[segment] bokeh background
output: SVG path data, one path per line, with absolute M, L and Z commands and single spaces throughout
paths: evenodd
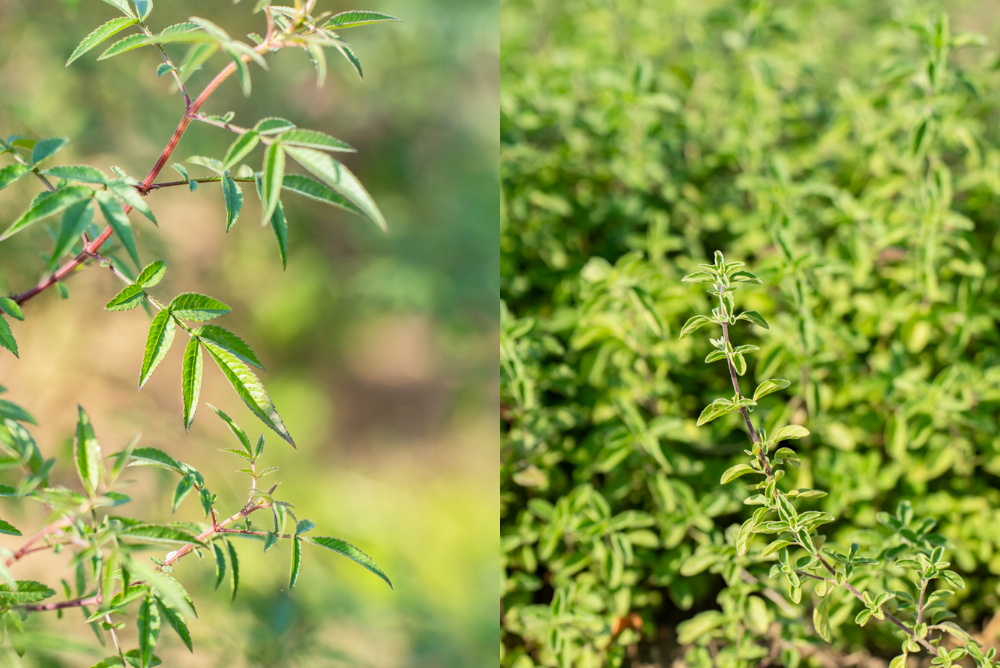
M 227 236 L 219 188 L 170 189 L 149 197 L 161 228 L 136 220 L 142 260 L 166 259 L 170 270 L 156 293 L 166 296 L 191 289 L 211 294 L 234 307 L 223 323 L 254 346 L 268 370 L 264 381 L 299 446 L 296 451 L 269 434 L 267 458 L 281 468 L 282 496 L 329 534 L 342 537 L 371 554 L 395 582 L 394 592 L 369 573 L 332 553 L 306 552 L 299 587 L 287 595 L 288 550 L 263 555 L 241 543 L 242 593 L 231 607 L 227 591 L 213 592 L 214 566 L 192 558 L 177 569 L 199 604 L 194 658 L 167 632 L 159 651 L 167 665 L 446 667 L 496 666 L 498 643 L 497 435 L 495 426 L 498 269 L 498 44 L 496 3 L 452 0 L 375 0 L 360 4 L 321 0 L 321 10 L 371 9 L 399 16 L 404 22 L 359 28 L 347 35 L 366 69 L 363 83 L 338 55 L 323 89 L 316 89 L 313 69 L 303 52 L 284 51 L 271 58 L 271 71 L 253 70 L 253 97 L 244 99 L 235 81 L 226 81 L 204 109 L 206 113 L 236 112 L 236 124 L 276 115 L 339 137 L 360 150 L 346 160 L 378 201 L 392 228 L 387 236 L 360 218 L 300 198 L 284 197 L 291 232 L 288 268 L 283 272 L 271 231 L 256 226 L 257 198 L 246 188 L 244 216 Z M 148 319 L 140 310 L 107 314 L 100 306 L 120 288 L 110 273 L 90 268 L 68 281 L 68 301 L 52 290 L 28 304 L 26 322 L 14 324 L 22 356 L 0 358 L 0 383 L 42 423 L 33 432 L 44 453 L 67 459 L 77 403 L 89 410 L 105 452 L 117 450 L 139 431 L 143 442 L 197 465 L 229 505 L 238 504 L 245 486 L 232 460 L 215 449 L 234 445 L 221 422 L 203 405 L 189 434 L 183 432 L 179 383 L 180 347 L 176 346 L 141 393 L 135 389 Z M 63 64 L 79 40 L 116 12 L 100 1 L 0 0 L 0 134 L 71 137 L 57 164 L 118 165 L 140 178 L 149 170 L 180 117 L 182 105 L 167 76 L 156 80 L 157 54 L 145 49 L 97 63 L 100 47 L 66 69 Z M 198 14 L 237 34 L 264 31 L 261 15 L 251 16 L 252 2 L 157 2 L 149 24 L 158 29 Z M 48 239 L 40 227 L 0 245 L 0 291 L 19 292 L 38 280 Z M 129 475 L 140 514 L 166 520 L 174 479 L 142 468 Z M 201 398 L 231 412 L 253 437 L 263 429 L 214 369 L 207 369 Z M 222 130 L 195 125 L 173 157 L 222 156 L 232 137 Z M 12 220 L 39 188 L 26 178 L 1 194 L 0 220 Z M 25 665 L 90 666 L 96 654 L 54 652 L 23 661 Z M 23 576 L 58 582 L 62 559 L 24 564 Z M 49 628 L 97 646 L 78 616 L 69 615 Z M 188 85 L 197 90 L 227 61 L 218 55 Z M 200 512 L 190 500 L 178 510 L 177 519 L 200 520 Z M 20 524 L 37 518 L 34 508 L 4 511 Z M 71 469 L 63 466 L 62 481 L 73 483 Z

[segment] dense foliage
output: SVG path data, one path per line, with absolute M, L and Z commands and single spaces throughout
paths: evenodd
M 265 36 L 251 34 L 255 47 L 235 39 L 215 23 L 195 16 L 155 33 L 149 28 L 152 0 L 104 0 L 122 14 L 92 31 L 69 57 L 68 65 L 123 29 L 136 31 L 107 47 L 98 61 L 149 46 L 163 58 L 155 76 L 172 75 L 184 107 L 178 127 L 143 182 L 112 166 L 115 178 L 89 165 L 45 166 L 69 141 L 64 138 L 35 139 L 14 135 L 0 141 L 0 155 L 12 163 L 0 169 L 0 190 L 24 178 L 35 179 L 41 191 L 0 237 L 1 242 L 61 213 L 61 222 L 48 228 L 55 247 L 42 255 L 45 276 L 32 290 L 0 299 L 4 316 L 24 321 L 22 305 L 53 286 L 68 297 L 65 279 L 86 266 L 107 267 L 126 286 L 104 306 L 107 311 L 123 311 L 142 306 L 151 317 L 138 382 L 140 390 L 168 352 L 178 329 L 188 334 L 181 371 L 184 428 L 190 427 L 199 403 L 205 355 L 213 360 L 241 400 L 265 425 L 294 447 L 295 443 L 253 368 L 263 368 L 256 354 L 239 336 L 215 324 L 204 324 L 230 312 L 228 305 L 200 293 L 183 293 L 162 302 L 149 293 L 166 275 L 166 263 L 160 259 L 142 267 L 129 212 L 136 210 L 156 226 L 157 220 L 145 198 L 151 191 L 183 185 L 193 192 L 200 184 L 219 183 L 228 231 L 239 217 L 244 200 L 238 181 L 255 184 L 261 203 L 261 222 L 273 230 L 283 265 L 287 262 L 287 224 L 280 199 L 284 189 L 365 216 L 385 229 L 384 216 L 356 177 L 329 153 L 354 151 L 345 142 L 276 117 L 261 119 L 251 129 L 232 125 L 233 113 L 211 117 L 200 110 L 221 83 L 234 74 L 246 96 L 251 94 L 249 62 L 268 67 L 264 56 L 287 47 L 307 51 L 321 86 L 326 74 L 325 47 L 337 50 L 361 74 L 356 55 L 334 30 L 398 20 L 382 13 L 363 11 L 315 13 L 315 0 L 284 7 L 259 0 L 253 10 L 264 18 Z M 0 485 L 0 495 L 43 503 L 49 519 L 16 549 L 0 549 L 0 606 L 6 638 L 18 656 L 31 648 L 21 625 L 29 614 L 80 608 L 103 646 L 108 633 L 115 651 L 95 666 L 151 666 L 161 663 L 154 653 L 161 626 L 171 626 L 189 650 L 193 648 L 187 621 L 196 615 L 191 597 L 172 575 L 174 562 L 191 553 L 214 556 L 217 588 L 228 573 L 234 599 L 240 582 L 239 559 L 229 537 L 262 541 L 265 552 L 283 538 L 292 545 L 288 590 L 295 586 L 301 570 L 303 544 L 315 544 L 347 557 L 392 585 L 378 565 L 362 551 L 339 538 L 305 535 L 317 526 L 310 519 L 297 519 L 292 504 L 274 495 L 279 484 L 259 485 L 260 479 L 279 469 L 260 466 L 265 436 L 254 443 L 223 411 L 213 408 L 237 438 L 240 447 L 223 450 L 241 459 L 250 484 L 245 502 L 232 514 L 220 509 L 202 473 L 155 447 L 137 447 L 137 438 L 112 456 L 104 456 L 87 411 L 79 407 L 72 455 L 83 493 L 49 480 L 57 459 L 44 457 L 24 425 L 36 423 L 32 415 L 14 403 L 0 400 L 2 467 L 23 473 L 14 485 Z M 171 497 L 173 511 L 192 493 L 199 500 L 207 523 L 153 523 L 107 511 L 132 501 L 120 490 L 125 466 L 154 466 L 181 476 Z M 178 144 L 194 120 L 233 132 L 237 136 L 222 158 L 197 156 L 186 161 L 215 173 L 211 177 L 192 178 L 183 164 L 173 164 L 182 181 L 156 181 Z M 40 581 L 14 579 L 8 567 L 46 548 L 66 553 L 75 573 L 75 590 L 64 580 L 65 601 L 43 603 L 57 592 Z M 217 53 L 228 55 L 228 62 L 197 96 L 189 95 L 184 83 Z M 0 315 L 0 345 L 16 356 L 19 348 L 7 320 Z M 136 609 L 134 650 L 119 635 L 130 609 Z M 258 146 L 264 147 L 261 171 L 240 163 Z M 254 529 L 250 515 L 269 510 L 274 524 Z M 188 44 L 184 58 L 176 66 L 164 46 Z M 175 547 L 161 558 L 140 555 L 150 544 Z M 286 173 L 286 155 L 317 177 Z M 22 531 L 0 519 L 0 533 L 20 537 Z M 93 222 L 97 212 L 105 219 L 103 229 Z
M 752 515 L 743 486 L 719 484 L 723 472 L 743 459 L 743 421 L 732 414 L 695 429 L 702 406 L 732 394 L 730 378 L 699 362 L 711 349 L 708 343 L 678 338 L 681 322 L 710 308 L 706 296 L 678 281 L 716 248 L 753 264 L 765 287 L 745 293 L 745 308 L 763 314 L 771 329 L 756 334 L 761 351 L 746 373 L 751 382 L 787 377 L 789 401 L 763 397 L 754 417 L 770 434 L 777 425 L 808 423 L 811 435 L 800 443 L 802 467 L 789 473 L 782 489 L 823 489 L 828 496 L 808 500 L 810 509 L 838 518 L 823 530 L 838 545 L 858 544 L 861 558 L 873 557 L 899 528 L 887 521 L 931 516 L 951 551 L 951 567 L 969 584 L 946 603 L 961 626 L 974 630 L 998 603 L 997 381 L 1000 371 L 997 327 L 996 191 L 1000 190 L 995 57 L 976 35 L 954 32 L 933 7 L 900 8 L 880 3 L 587 3 L 570 11 L 554 1 L 511 1 L 505 29 L 501 134 L 506 212 L 502 238 L 504 311 L 503 366 L 502 534 L 505 557 L 505 666 L 618 664 L 642 638 L 663 658 L 686 653 L 692 665 L 794 665 L 825 650 L 812 623 L 813 603 L 753 595 L 782 589 L 767 567 L 751 567 L 740 609 L 716 595 L 734 562 L 738 527 Z M 850 624 L 864 606 L 845 604 L 828 618 L 834 646 L 894 657 L 902 640 L 889 624 Z M 895 571 L 860 576 L 859 590 L 904 590 Z M 719 652 L 738 636 L 739 650 Z

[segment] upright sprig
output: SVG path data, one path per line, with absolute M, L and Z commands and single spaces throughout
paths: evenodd
M 903 635 L 900 654 L 890 663 L 891 668 L 905 668 L 908 654 L 925 650 L 932 655 L 931 665 L 946 667 L 969 655 L 980 668 L 997 668 L 994 649 L 985 651 L 971 635 L 947 619 L 952 616 L 943 605 L 965 583 L 944 558 L 944 538 L 932 532 L 935 520 L 915 521 L 910 503 L 901 502 L 894 517 L 880 512 L 878 521 L 894 532 L 876 558 L 861 556 L 857 542 L 842 552 L 826 546 L 826 536 L 818 533 L 818 528 L 836 521 L 837 517 L 823 511 L 800 511 L 797 503 L 827 495 L 815 489 L 782 489 L 786 465 L 799 466 L 799 457 L 782 442 L 810 435 L 803 425 L 785 425 L 769 437 L 764 429 L 756 429 L 750 416 L 760 398 L 791 385 L 786 379 L 768 379 L 761 382 L 750 399 L 741 394 L 739 379 L 747 371 L 746 355 L 759 349 L 752 345 L 732 346 L 729 328 L 741 320 L 768 329 L 765 319 L 754 310 L 736 314 L 734 293 L 738 283 L 763 283 L 756 275 L 741 269 L 743 262 L 726 263 L 721 252 L 716 251 L 714 264 L 698 265 L 702 270 L 683 277 L 686 283 L 711 283 L 708 293 L 720 301 L 709 315 L 697 315 L 689 319 L 680 332 L 681 339 L 712 323 L 721 326 L 722 337 L 708 340 L 714 349 L 704 361 L 726 360 L 734 392 L 733 399 L 719 398 L 705 408 L 697 421 L 699 426 L 733 412 L 740 412 L 750 437 L 752 449 L 744 450 L 750 461 L 732 466 L 721 477 L 723 485 L 746 474 L 762 476 L 760 481 L 746 486 L 752 493 L 743 503 L 758 507 L 740 528 L 736 540 L 736 555 L 748 555 L 755 534 L 772 535 L 769 544 L 756 555 L 761 560 L 775 560 L 768 577 L 783 577 L 788 583 L 788 596 L 795 605 L 801 602 L 805 583 L 812 583 L 816 600 L 813 607 L 813 624 L 817 634 L 829 642 L 833 641 L 829 609 L 836 589 L 843 588 L 864 605 L 854 621 L 863 627 L 871 618 L 891 621 Z M 880 573 L 884 576 L 912 575 L 909 590 L 861 591 L 850 582 L 858 567 L 873 569 L 883 563 Z M 942 643 L 947 634 L 955 637 L 962 645 L 948 650 Z M 932 582 L 942 587 L 931 592 Z M 793 550 L 805 553 L 793 557 Z

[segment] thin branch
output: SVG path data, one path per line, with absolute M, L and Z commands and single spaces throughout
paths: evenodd
M 177 68 L 159 43 L 154 42 L 153 45 L 160 54 L 166 64 L 172 68 L 171 71 L 180 91 L 183 95 L 185 102 L 185 111 L 187 112 L 190 108 L 192 103 L 188 93 L 179 75 Z M 141 30 L 151 39 L 153 36 L 146 26 L 140 23 Z
M 168 187 L 172 187 L 186 185 L 190 182 L 201 183 L 219 182 L 223 178 L 220 176 L 218 177 L 210 177 L 195 179 L 190 179 L 190 181 L 179 181 L 155 183 L 149 186 L 147 191 Z M 256 180 L 252 177 L 230 177 L 233 181 L 240 182 L 252 182 Z
M 253 504 L 249 503 L 237 513 L 230 517 L 220 522 L 216 523 L 211 527 L 197 536 L 197 542 L 202 543 L 216 534 L 228 532 L 224 527 L 246 517 L 257 510 L 270 507 L 270 502 L 265 502 L 258 504 Z M 198 543 L 188 543 L 177 550 L 168 554 L 167 557 L 159 568 L 171 565 L 184 556 L 194 550 Z
M 232 131 L 233 132 L 240 135 L 245 134 L 251 131 L 250 129 L 232 125 L 226 122 L 210 118 L 202 114 L 197 114 L 194 119 L 204 123 Z
M 109 626 L 109 631 L 113 641 L 115 648 L 118 653 L 123 668 L 128 668 L 116 631 L 112 625 L 110 614 L 105 614 L 104 617 Z
M 77 607 L 83 607 L 93 605 L 99 605 L 103 602 L 100 594 L 96 594 L 91 596 L 63 601 L 43 604 L 34 604 L 19 606 L 22 609 L 35 612 L 59 610 Z
M 22 546 L 10 557 L 6 560 L 5 565 L 9 567 L 31 552 L 37 550 L 32 550 L 32 546 L 40 540 L 62 529 L 72 525 L 73 521 L 72 518 L 67 516 L 49 523 L 37 532 L 28 538 Z

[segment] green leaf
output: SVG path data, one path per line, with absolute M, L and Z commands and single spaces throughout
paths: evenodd
M 269 531 L 265 537 L 264 548 L 264 553 L 271 547 L 276 544 L 278 539 L 277 535 L 273 532 Z
M 130 456 L 131 462 L 128 466 L 153 466 L 175 471 L 182 474 L 184 470 L 180 462 L 179 462 L 163 451 L 152 447 L 140 447 L 134 449 Z
M 151 12 L 153 7 L 153 0 L 132 0 L 140 20 L 145 20 Z
M 241 338 L 224 328 L 214 325 L 204 325 L 193 331 L 195 335 L 212 342 L 218 346 L 229 351 L 240 359 L 263 370 L 264 367 L 253 351 Z
M 250 97 L 252 86 L 249 68 L 247 64 L 234 49 L 228 48 L 224 48 L 234 62 L 236 68 L 237 78 L 240 84 L 245 97 Z
M 23 311 L 16 301 L 8 297 L 0 297 L 0 311 L 22 322 L 25 318 Z
M 777 540 L 768 545 L 761 553 L 761 557 L 765 557 L 771 555 L 779 550 L 792 544 L 792 541 L 782 540 Z
M 107 191 L 98 191 L 96 195 L 99 206 L 106 220 L 111 226 L 119 241 L 126 250 L 137 269 L 142 266 L 140 261 L 133 231 L 128 217 L 124 212 L 121 206 L 111 193 Z
M 813 613 L 813 621 L 814 627 L 818 635 L 828 643 L 832 642 L 832 631 L 829 616 L 829 607 L 830 597 L 823 597 L 816 606 Z
M 356 55 L 350 47 L 344 43 L 336 44 L 336 47 L 340 52 L 351 64 L 355 69 L 361 79 L 363 80 L 363 71 L 359 60 Z
M 59 166 L 48 169 L 41 172 L 42 175 L 65 179 L 71 181 L 90 183 L 105 184 L 109 182 L 109 177 L 101 171 L 95 168 L 85 165 L 79 165 L 75 166 Z
M 678 338 L 682 339 L 688 336 L 702 327 L 713 322 L 709 317 L 702 315 L 697 315 L 688 319 L 688 320 L 682 328 Z
M 226 212 L 226 231 L 228 232 L 239 217 L 243 203 L 243 195 L 239 185 L 230 177 L 225 174 L 222 178 L 222 188 L 224 196 Z
M 152 321 L 148 332 L 143 361 L 139 379 L 139 389 L 141 389 L 167 353 L 172 343 L 175 333 L 175 324 L 169 310 L 163 310 L 156 314 Z
M 140 305 L 146 297 L 141 285 L 132 284 L 127 286 L 112 299 L 108 302 L 104 308 L 108 311 L 125 311 Z
M 16 592 L 7 584 L 0 584 L 0 597 L 6 604 L 26 604 L 35 603 L 55 595 L 56 592 L 43 583 L 31 580 L 16 580 Z
M 238 137 L 229 148 L 223 160 L 223 171 L 229 170 L 253 150 L 259 142 L 259 134 L 255 131 L 251 130 Z
M 719 561 L 719 556 L 715 554 L 699 553 L 695 553 L 690 556 L 680 565 L 679 574 L 684 577 L 691 577 L 702 572 Z
M 239 396 L 254 413 L 268 426 L 295 448 L 294 442 L 273 404 L 264 387 L 246 364 L 236 356 L 225 349 L 205 339 L 204 345 Z
M 810 432 L 804 427 L 797 425 L 788 425 L 778 430 L 772 438 L 772 442 L 777 443 L 786 439 L 800 439 L 808 436 Z
M 341 29 L 383 22 L 397 22 L 401 20 L 390 15 L 372 11 L 346 11 L 335 15 L 323 25 L 324 28 L 331 29 Z
M 18 536 L 22 536 L 22 532 L 9 523 L 3 520 L 0 520 L 0 534 Z
M 218 45 L 214 43 L 195 43 L 190 47 L 179 67 L 178 73 L 181 81 L 185 83 L 193 73 L 199 70 L 204 63 L 213 55 L 218 51 Z
M 198 404 L 203 367 L 202 352 L 198 336 L 192 336 L 184 351 L 182 366 L 182 380 L 183 412 L 185 431 L 189 430 L 194 418 Z
M 303 519 L 297 523 L 295 531 L 295 535 L 299 535 L 307 532 L 316 527 L 315 523 L 307 519 Z
M 748 473 L 757 473 L 757 471 L 750 466 L 745 464 L 738 464 L 728 469 L 722 476 L 720 484 L 725 484 L 739 477 Z
M 268 223 L 277 206 L 284 174 L 285 164 L 285 153 L 280 143 L 276 142 L 269 146 L 265 154 L 262 170 L 262 184 L 260 192 L 263 211 L 261 222 L 262 226 Z
M 282 144 L 331 151 L 356 152 L 354 148 L 342 141 L 324 133 L 312 130 L 300 129 L 294 129 L 281 134 L 278 139 Z
M 175 488 L 172 500 L 172 512 L 175 512 L 183 500 L 190 492 L 194 487 L 196 482 L 194 476 L 189 474 L 182 477 Z
M 301 566 L 301 541 L 304 540 L 293 536 L 292 543 L 292 550 L 289 585 L 289 592 L 291 592 L 298 579 Z
M 131 207 L 143 215 L 155 225 L 159 225 L 158 224 L 150 208 L 134 186 L 129 184 L 122 180 L 115 180 L 108 183 L 111 191 L 122 203 Z
M 706 407 L 699 416 L 696 426 L 700 426 L 731 412 L 738 409 L 732 403 L 725 400 L 717 400 L 719 403 L 714 402 Z
M 364 215 L 363 211 L 331 188 L 322 183 L 304 175 L 292 174 L 286 174 L 282 183 L 283 188 L 310 198 L 360 215 Z
M 224 412 L 212 405 L 208 404 L 219 417 L 224 420 L 231 431 L 238 439 L 246 452 L 250 455 L 252 455 L 252 449 L 248 438 L 243 430 Z
M 102 467 L 101 449 L 95 435 L 88 415 L 82 407 L 78 405 L 78 419 L 75 436 L 74 449 L 74 458 L 78 474 L 88 495 L 92 496 L 99 485 Z
M 747 311 L 736 317 L 736 320 L 745 320 L 769 330 L 768 326 L 762 315 L 755 311 Z
M 70 250 L 75 242 L 79 241 L 82 234 L 92 222 L 94 210 L 90 199 L 85 199 L 74 204 L 67 208 L 63 214 L 59 231 L 55 246 L 50 257 L 49 267 L 54 268 L 60 257 Z
M 717 278 L 715 274 L 705 271 L 697 272 L 684 276 L 681 280 L 686 283 L 692 283 L 715 282 Z
M 176 317 L 197 322 L 201 322 L 225 315 L 231 311 L 230 307 L 217 300 L 207 296 L 195 293 L 182 293 L 174 298 L 170 303 L 167 309 Z
M 0 190 L 10 185 L 31 171 L 28 167 L 19 163 L 16 163 L 0 169 Z
M 142 33 L 137 33 L 128 36 L 116 42 L 106 50 L 96 60 L 101 61 L 138 48 L 152 44 Z
M 102 0 L 106 3 L 118 9 L 130 17 L 134 18 L 135 16 L 127 0 Z
M 259 121 L 254 128 L 258 134 L 263 135 L 278 134 L 297 127 L 293 123 L 285 119 L 278 117 L 267 117 Z
M 287 253 L 288 247 L 287 224 L 282 204 L 279 200 L 275 211 L 270 220 L 271 226 L 275 236 L 279 251 L 279 255 L 282 262 L 283 268 L 287 268 Z
M 212 542 L 211 544 L 216 564 L 216 576 L 215 589 L 218 589 L 222 582 L 224 581 L 226 572 L 226 563 L 225 554 L 218 542 Z
M 129 538 L 151 543 L 178 543 L 182 544 L 193 543 L 200 543 L 195 534 L 176 526 L 151 524 L 139 524 L 124 528 L 119 533 L 120 538 Z
M 47 159 L 56 153 L 69 143 L 69 138 L 49 138 L 37 142 L 32 150 L 31 161 L 32 167 Z
M 30 413 L 19 406 L 8 401 L 0 399 L 0 417 L 21 422 L 25 422 L 37 425 L 35 418 Z M 5 485 L 0 485 L 0 497 L 8 495 L 5 492 L 9 487 Z
M 328 537 L 309 537 L 301 539 L 326 548 L 336 552 L 354 561 L 378 576 L 382 579 L 392 588 L 392 584 L 390 580 L 374 561 L 367 555 L 359 549 L 344 541 L 336 538 Z
M 158 260 L 146 266 L 139 274 L 134 282 L 144 288 L 153 287 L 159 283 L 165 275 L 166 267 L 166 261 Z
M 747 271 L 736 271 L 730 275 L 730 279 L 739 282 L 748 282 L 762 284 L 762 281 L 755 275 Z
M 163 75 L 169 72 L 175 71 L 175 67 L 169 63 L 164 62 L 160 64 L 157 68 L 156 73 L 156 77 L 159 78 Z
M 313 41 L 308 41 L 305 47 L 310 59 L 314 66 L 317 76 L 317 88 L 322 88 L 326 77 L 327 71 L 326 55 L 323 46 Z
M 168 604 L 159 597 L 154 597 L 161 615 L 182 640 L 189 650 L 193 652 L 192 642 L 190 633 L 185 621 L 183 615 Z
M 19 358 L 19 354 L 17 344 L 9 325 L 4 318 L 0 315 L 0 345 Z
M 300 164 L 360 209 L 385 232 L 387 228 L 387 224 L 382 214 L 369 194 L 354 174 L 349 171 L 345 166 L 325 153 L 312 149 L 287 145 L 284 150 Z
M 745 359 L 741 353 L 734 353 L 732 356 L 732 362 L 737 374 L 741 376 L 745 374 L 747 367 Z
M 158 639 L 160 627 L 159 609 L 155 604 L 151 592 L 140 604 L 136 622 L 138 632 L 139 650 L 141 668 L 146 668 L 151 665 L 152 654 Z
M 0 236 L 0 241 L 7 239 L 16 233 L 37 222 L 62 211 L 82 200 L 92 197 L 95 193 L 90 187 L 79 186 L 70 186 L 52 193 L 43 193 L 43 197 L 36 198 L 35 203 Z
M 225 540 L 228 551 L 230 560 L 231 584 L 231 602 L 235 601 L 239 584 L 239 564 L 237 552 L 231 543 L 227 540 Z
M 762 397 L 787 387 L 791 384 L 789 381 L 781 379 L 770 379 L 762 382 L 756 389 L 754 393 L 753 398 L 755 401 Z
M 93 31 L 82 40 L 66 62 L 66 66 L 68 66 L 81 56 L 107 39 L 128 27 L 137 23 L 137 19 L 126 17 L 118 17 L 104 24 Z

